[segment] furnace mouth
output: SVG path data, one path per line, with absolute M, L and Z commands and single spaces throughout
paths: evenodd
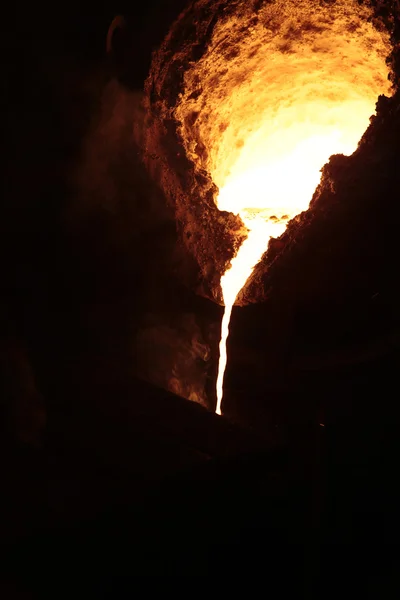
M 236 304 L 242 305 L 265 300 L 269 295 L 268 271 L 295 244 L 300 231 L 316 218 L 324 189 L 333 187 L 328 168 L 321 170 L 332 154 L 352 155 L 369 124 L 379 95 L 391 96 L 393 90 L 390 78 L 393 19 L 384 19 L 372 3 L 342 0 L 327 4 L 322 0 L 258 1 L 198 0 L 191 3 L 175 22 L 160 49 L 154 55 L 151 70 L 145 86 L 147 114 L 145 162 L 175 211 L 183 263 L 191 264 L 181 275 L 196 292 L 223 304 L 220 281 L 248 234 L 246 219 L 262 218 L 275 227 L 259 263 L 236 298 Z M 250 171 L 254 180 L 245 178 Z M 304 177 L 309 164 L 311 173 Z M 236 194 L 237 206 L 231 199 Z

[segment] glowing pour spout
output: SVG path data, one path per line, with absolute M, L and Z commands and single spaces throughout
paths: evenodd
M 217 21 L 199 59 L 190 54 L 189 66 L 184 74 L 184 88 L 173 111 L 188 159 L 201 171 L 209 173 L 219 192 L 216 204 L 219 209 L 239 215 L 250 233 L 220 280 L 225 310 L 222 324 L 216 412 L 220 414 L 224 373 L 227 361 L 226 346 L 230 318 L 235 299 L 268 246 L 269 238 L 281 236 L 290 219 L 307 209 L 320 179 L 320 170 L 332 154 L 352 155 L 368 125 L 379 94 L 392 94 L 387 58 L 391 50 L 390 33 L 380 26 L 376 28 L 372 3 L 355 0 L 336 0 L 328 3 L 323 0 L 271 0 L 261 3 L 256 15 L 252 2 L 237 0 Z M 213 6 L 212 0 L 203 0 L 199 5 Z
M 308 137 L 302 138 L 305 129 L 294 122 L 282 135 L 286 140 L 285 151 L 271 156 L 267 147 L 260 153 L 260 147 L 252 148 L 246 145 L 243 150 L 241 158 L 248 156 L 246 161 L 238 160 L 235 166 L 235 173 L 220 190 L 217 202 L 218 208 L 238 214 L 248 229 L 248 236 L 240 247 L 230 266 L 221 278 L 221 286 L 225 309 L 221 330 L 219 369 L 216 388 L 217 394 L 216 414 L 221 414 L 221 405 L 223 394 L 223 383 L 227 360 L 227 350 L 226 345 L 229 333 L 229 325 L 233 306 L 237 296 L 266 250 L 271 237 L 279 237 L 285 231 L 288 221 L 303 210 L 307 209 L 313 193 L 320 180 L 320 169 L 333 153 L 350 154 L 356 149 L 359 137 L 353 131 L 352 139 L 339 133 L 336 125 L 321 127 L 317 133 L 318 124 L 308 124 Z M 245 205 L 250 202 L 246 190 L 250 192 L 253 209 Z M 247 161 L 253 167 L 244 169 Z M 260 156 L 265 161 L 264 165 L 260 164 Z

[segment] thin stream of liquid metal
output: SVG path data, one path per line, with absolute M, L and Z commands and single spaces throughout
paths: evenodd
M 271 236 L 276 225 L 268 224 L 263 218 L 257 217 L 250 219 L 245 219 L 245 223 L 248 228 L 248 236 L 241 245 L 236 256 L 232 260 L 230 267 L 221 278 L 221 285 L 225 307 L 221 327 L 221 338 L 219 348 L 220 352 L 218 373 L 216 389 L 217 393 L 217 403 L 215 413 L 222 415 L 221 406 L 223 395 L 223 384 L 225 371 L 227 363 L 227 341 L 229 334 L 229 327 L 233 306 L 239 293 L 249 278 L 254 268 L 261 258 L 267 248 Z M 282 228 L 280 234 L 284 230 L 285 224 Z
M 233 304 L 228 305 L 230 306 L 225 306 L 222 322 L 221 331 L 221 338 L 219 346 L 220 355 L 219 364 L 218 376 L 217 381 L 217 403 L 215 413 L 221 415 L 221 405 L 223 394 L 223 383 L 224 377 L 227 361 L 227 349 L 226 345 L 229 334 L 229 326 L 233 305 Z

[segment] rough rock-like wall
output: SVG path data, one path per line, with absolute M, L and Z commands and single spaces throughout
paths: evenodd
M 177 224 L 182 241 L 182 253 L 195 258 L 198 276 L 193 281 L 193 265 L 187 257 L 188 270 L 181 274 L 186 282 L 202 294 L 220 302 L 219 280 L 245 235 L 240 233 L 243 226 L 240 219 L 233 214 L 219 211 L 215 205 L 214 198 L 217 190 L 207 172 L 196 173 L 193 162 L 186 156 L 173 113 L 184 84 L 183 79 L 185 70 L 191 61 L 198 60 L 202 55 L 220 14 L 225 11 L 233 11 L 238 3 L 225 0 L 210 2 L 202 0 L 193 3 L 184 11 L 173 25 L 161 48 L 154 54 L 151 70 L 145 86 L 148 116 L 145 155 L 146 166 L 166 195 L 168 202 L 175 207 Z

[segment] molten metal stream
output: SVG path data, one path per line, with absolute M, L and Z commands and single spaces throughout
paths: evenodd
M 391 93 L 386 60 L 390 50 L 389 34 L 374 27 L 369 6 L 353 0 L 337 0 L 333 3 L 320 0 L 273 0 L 262 5 L 256 18 L 250 2 L 238 2 L 235 14 L 222 17 L 215 26 L 207 51 L 185 74 L 185 90 L 175 111 L 187 154 L 198 168 L 208 171 L 220 191 L 216 202 L 219 209 L 240 215 L 249 234 L 221 279 L 225 312 L 222 324 L 216 412 L 221 413 L 224 373 L 227 361 L 226 346 L 232 309 L 237 296 L 266 250 L 271 237 L 279 237 L 284 231 L 289 220 L 307 208 L 320 179 L 320 170 L 333 153 L 352 154 L 368 125 L 379 95 Z
M 284 230 L 287 225 L 278 223 L 274 224 L 268 222 L 261 216 L 254 215 L 251 217 L 242 217 L 249 230 L 248 238 L 241 245 L 236 256 L 231 263 L 231 268 L 227 270 L 221 279 L 221 285 L 225 307 L 221 328 L 220 353 L 217 386 L 217 400 L 216 413 L 221 415 L 221 403 L 223 395 L 223 382 L 225 370 L 227 362 L 227 351 L 226 344 L 229 333 L 229 326 L 233 305 L 240 290 L 244 286 L 243 279 L 248 272 L 247 279 L 254 267 L 260 259 L 265 250 L 270 238 L 274 236 L 278 237 Z

